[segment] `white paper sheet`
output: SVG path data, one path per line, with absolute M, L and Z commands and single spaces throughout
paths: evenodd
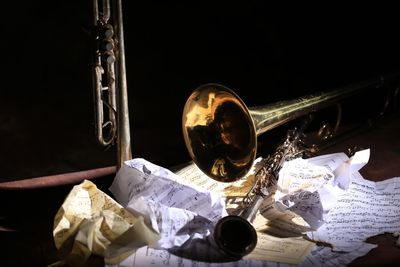
M 344 194 L 350 182 L 351 174 L 357 171 L 369 161 L 369 150 L 364 150 L 357 153 L 350 159 L 343 153 L 330 154 L 312 158 L 307 160 L 299 158 L 291 161 L 285 162 L 279 174 L 278 184 L 278 188 L 275 194 L 275 199 L 277 202 L 273 204 L 280 212 L 290 211 L 302 217 L 313 230 L 317 229 L 324 224 L 325 217 L 331 208 L 336 205 L 336 200 L 339 195 Z
M 393 233 L 400 230 L 400 177 L 394 178 L 379 182 L 366 181 L 358 172 L 354 172 L 347 192 L 339 197 L 336 206 L 328 213 L 325 224 L 320 227 L 317 231 L 308 233 L 311 239 L 327 242 L 333 245 L 335 250 L 340 251 L 350 251 L 356 248 L 364 245 L 364 241 L 369 237 L 388 232 Z
M 175 246 L 179 246 L 191 238 L 202 238 L 210 234 L 210 230 L 213 224 L 221 218 L 227 215 L 224 202 L 219 195 L 189 184 L 180 177 L 168 170 L 151 163 L 143 159 L 135 159 L 125 162 L 125 165 L 119 170 L 113 183 L 110 189 L 117 201 L 133 213 L 137 213 L 143 216 L 148 224 L 160 234 L 161 238 L 154 247 L 167 249 Z

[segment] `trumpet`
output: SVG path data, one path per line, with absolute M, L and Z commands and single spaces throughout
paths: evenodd
M 128 103 L 124 39 L 123 27 L 122 6 L 121 0 L 93 0 L 94 49 L 93 83 L 94 87 L 95 131 L 98 143 L 104 146 L 108 146 L 112 145 L 116 142 L 118 147 L 117 152 L 117 166 L 121 167 L 124 161 L 131 159 L 131 147 Z
M 283 101 L 259 107 L 248 108 L 242 100 L 231 89 L 219 84 L 205 84 L 194 90 L 187 100 L 183 110 L 182 125 L 184 140 L 188 151 L 194 162 L 204 174 L 215 180 L 222 182 L 233 182 L 245 176 L 253 166 L 257 151 L 257 136 L 287 122 L 303 116 L 311 114 L 326 107 L 337 104 L 342 100 L 370 89 L 379 88 L 386 84 L 396 82 L 397 74 L 385 75 L 335 90 L 313 94 L 290 100 Z M 314 146 L 308 147 L 304 142 L 304 130 L 310 122 L 307 118 L 299 129 L 289 130 L 285 140 L 279 145 L 274 153 L 263 160 L 262 167 L 256 170 L 256 180 L 243 201 L 243 208 L 238 215 L 230 215 L 217 222 L 213 236 L 219 248 L 228 255 L 233 255 L 239 258 L 251 252 L 257 244 L 257 234 L 251 224 L 264 199 L 274 187 L 278 178 L 278 173 L 284 161 L 320 150 Z M 326 139 L 330 139 L 339 126 L 342 111 L 339 107 L 336 125 L 333 132 L 329 130 L 322 135 Z M 396 87 L 394 94 L 389 94 L 384 107 L 388 107 L 389 96 L 398 94 L 400 88 Z M 246 233 L 236 237 L 232 237 L 237 233 Z M 326 131 L 323 126 L 321 132 Z

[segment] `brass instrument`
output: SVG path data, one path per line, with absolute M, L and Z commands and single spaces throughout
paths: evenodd
M 182 123 L 184 139 L 189 153 L 196 165 L 208 176 L 218 181 L 225 182 L 233 182 L 245 176 L 250 170 L 255 160 L 257 147 L 257 136 L 284 123 L 337 103 L 341 100 L 371 88 L 378 88 L 398 75 L 390 75 L 376 78 L 325 93 L 313 94 L 295 99 L 249 109 L 240 98 L 231 90 L 219 84 L 206 84 L 193 91 L 186 102 L 183 113 Z M 309 123 L 307 118 L 300 128 L 289 131 L 285 140 L 279 145 L 274 153 L 263 160 L 262 167 L 257 170 L 255 182 L 243 202 L 243 208 L 238 216 L 232 215 L 223 218 L 216 224 L 213 237 L 219 248 L 226 254 L 240 258 L 253 250 L 257 243 L 257 234 L 251 224 L 265 197 L 270 194 L 278 177 L 278 173 L 284 161 L 303 155 L 308 150 L 319 150 L 315 147 L 307 148 L 303 141 L 304 131 Z M 339 105 L 337 121 L 333 132 L 325 125 L 321 128 L 320 133 L 324 139 L 330 139 L 339 126 L 341 115 L 341 109 Z M 397 95 L 399 89 L 397 87 L 394 95 Z M 235 233 L 244 233 L 239 236 Z M 386 109 L 388 101 L 385 105 Z
M 120 168 L 124 161 L 131 159 L 131 148 L 128 103 L 126 74 L 125 63 L 125 54 L 123 28 L 122 7 L 121 0 L 93 0 L 93 23 L 95 27 L 95 49 L 93 75 L 95 115 L 95 130 L 98 143 L 104 146 L 108 146 L 117 143 L 118 149 L 117 166 Z M 113 14 L 110 10 L 114 10 Z
M 395 75 L 389 75 L 385 77 L 379 77 L 332 91 L 319 93 L 258 107 L 248 108 L 242 100 L 230 89 L 220 84 L 205 84 L 194 90 L 187 100 L 183 110 L 182 125 L 185 143 L 191 157 L 197 166 L 208 176 L 218 181 L 225 182 L 233 182 L 245 176 L 252 167 L 257 152 L 257 136 L 289 121 L 334 104 L 343 99 L 365 90 L 379 86 L 395 77 Z

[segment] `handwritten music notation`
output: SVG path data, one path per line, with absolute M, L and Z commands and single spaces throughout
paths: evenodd
M 109 264 L 114 264 L 119 262 L 124 258 L 135 252 L 136 249 L 156 242 L 159 238 L 158 234 L 145 224 L 142 217 L 136 217 L 130 213 L 108 195 L 98 189 L 95 184 L 85 179 L 81 184 L 74 186 L 55 216 L 53 233 L 54 237 L 54 242 L 58 250 L 58 254 L 62 260 L 73 266 L 83 265 L 88 258 L 92 254 L 104 256 L 105 262 Z

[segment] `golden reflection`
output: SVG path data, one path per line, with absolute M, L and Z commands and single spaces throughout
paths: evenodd
M 215 180 L 226 182 L 230 182 L 238 179 L 247 173 L 250 169 L 255 156 L 255 149 L 256 145 L 254 125 L 247 108 L 239 97 L 234 94 L 230 89 L 216 84 L 208 84 L 196 89 L 191 95 L 186 103 L 183 114 L 183 131 L 186 145 L 192 158 L 202 171 Z

